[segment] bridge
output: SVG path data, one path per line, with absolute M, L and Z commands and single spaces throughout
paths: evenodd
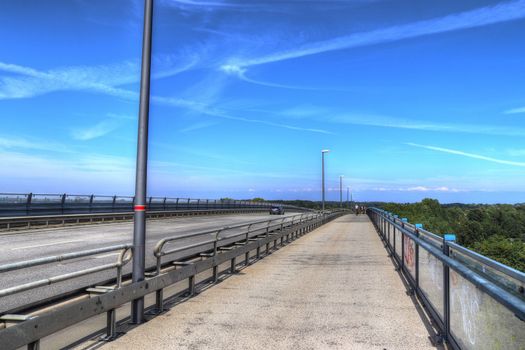
M 523 349 L 525 342 L 525 274 L 479 255 L 455 243 L 453 235 L 439 236 L 392 214 L 371 207 L 366 215 L 356 215 L 347 211 L 313 212 L 290 208 L 284 216 L 270 216 L 260 209 L 217 215 L 216 208 L 201 209 L 200 215 L 150 217 L 147 232 L 145 281 L 132 282 L 130 277 L 133 248 L 130 244 L 132 224 L 128 221 L 72 223 L 65 226 L 62 222 L 28 229 L 17 228 L 0 235 L 5 252 L 0 259 L 0 341 L 3 349 L 17 349 L 26 345 L 29 349 L 87 348 L 91 347 L 112 349 L 133 348 L 258 348 L 262 347 L 311 349 L 332 348 L 351 349 L 386 348 Z M 138 325 L 130 324 L 130 301 L 145 296 L 147 323 Z

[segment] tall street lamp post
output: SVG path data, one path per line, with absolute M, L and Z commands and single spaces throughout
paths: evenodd
M 134 214 L 133 257 L 132 282 L 136 283 L 144 280 L 145 270 L 146 212 L 147 157 L 148 155 L 148 132 L 150 89 L 151 56 L 153 8 L 153 0 L 145 0 L 142 54 L 139 112 L 138 139 L 137 148 L 136 178 L 135 187 Z M 144 297 L 140 297 L 132 301 L 131 312 L 131 321 L 136 324 L 141 324 L 144 320 Z
M 324 212 L 325 208 L 325 176 L 324 165 L 324 161 L 325 153 L 327 153 L 331 151 L 327 149 L 321 151 L 322 153 L 322 209 Z
M 342 180 L 344 176 L 345 175 L 341 175 L 339 176 L 340 180 L 340 208 L 342 208 Z

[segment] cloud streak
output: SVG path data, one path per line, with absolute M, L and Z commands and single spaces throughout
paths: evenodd
M 437 122 L 411 119 L 398 118 L 385 116 L 369 115 L 347 115 L 337 115 L 329 118 L 330 122 L 358 125 L 392 128 L 402 129 L 430 131 L 478 134 L 521 137 L 525 136 L 525 129 L 517 127 L 506 127 L 493 125 L 473 124 L 435 123 Z
M 407 145 L 413 147 L 419 148 L 445 153 L 457 155 L 469 158 L 477 159 L 500 164 L 515 166 L 521 167 L 525 167 L 525 162 L 518 162 L 499 159 L 471 153 L 445 148 L 433 146 L 417 144 L 415 143 L 404 143 Z
M 227 65 L 243 68 L 287 60 L 339 50 L 385 43 L 435 34 L 478 27 L 520 19 L 525 17 L 525 0 L 518 0 L 485 7 L 437 18 L 380 29 L 333 38 L 328 40 L 305 44 L 297 48 L 282 51 L 271 54 L 249 59 L 233 59 Z
M 525 113 L 525 107 L 519 107 L 521 108 L 516 108 L 507 110 L 503 113 L 505 114 L 514 114 Z
M 100 122 L 96 124 L 82 129 L 78 128 L 73 130 L 71 134 L 74 139 L 82 141 L 87 141 L 98 138 L 104 136 L 118 128 L 119 124 L 116 120 L 110 119 L 112 120 L 105 120 Z
M 140 76 L 140 64 L 135 61 L 126 61 L 116 64 L 92 66 L 74 66 L 57 68 L 46 71 L 40 71 L 33 68 L 8 63 L 0 62 L 0 71 L 15 75 L 0 77 L 0 99 L 16 99 L 33 97 L 59 91 L 90 91 L 130 99 L 138 98 L 137 92 L 124 89 L 117 87 L 126 84 L 138 83 Z M 157 72 L 153 75 L 154 79 L 170 77 L 190 69 L 198 62 L 198 55 L 186 55 L 177 64 L 175 59 L 167 56 L 158 56 L 154 61 L 158 67 Z

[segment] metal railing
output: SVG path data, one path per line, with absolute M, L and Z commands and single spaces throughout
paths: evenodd
M 435 321 L 440 333 L 436 340 L 446 342 L 455 349 L 525 349 L 525 274 L 474 252 L 454 242 L 456 236 L 448 233 L 442 237 L 423 229 L 422 224 L 409 224 L 408 220 L 376 208 L 371 208 L 368 213 L 396 264 L 408 281 L 412 293 L 416 293 Z
M 118 252 L 118 256 L 115 262 L 92 267 L 51 277 L 25 283 L 0 290 L 0 298 L 16 294 L 84 276 L 108 270 L 116 269 L 115 286 L 88 288 L 87 292 L 97 294 L 115 290 L 119 290 L 122 286 L 122 271 L 124 266 L 132 260 L 132 244 L 123 244 L 106 247 L 80 251 L 54 256 L 45 257 L 31 260 L 8 264 L 0 265 L 0 273 L 11 272 L 53 263 L 94 256 L 110 252 Z M 115 335 L 116 331 L 116 309 L 107 310 L 107 338 L 112 340 Z M 5 324 L 12 323 L 17 323 L 32 319 L 39 316 L 31 315 L 4 314 L 0 317 L 0 321 Z M 28 343 L 28 349 L 38 349 L 39 345 L 38 341 Z
M 62 304 L 58 307 L 48 308 L 36 316 L 26 317 L 22 315 L 2 315 L 0 321 L 16 321 L 10 326 L 0 330 L 0 342 L 2 350 L 17 349 L 25 345 L 30 349 L 37 349 L 41 339 L 85 320 L 103 313 L 107 313 L 106 340 L 112 340 L 116 334 L 116 309 L 133 300 L 155 292 L 156 312 L 163 312 L 163 290 L 175 283 L 188 279 L 188 291 L 191 296 L 195 288 L 195 275 L 210 269 L 213 270 L 213 281 L 217 281 L 220 265 L 228 262 L 230 266 L 229 272 L 235 273 L 238 265 L 236 261 L 237 257 L 243 255 L 245 265 L 250 264 L 250 252 L 257 252 L 251 258 L 255 260 L 261 258 L 261 247 L 266 247 L 266 254 L 269 254 L 271 242 L 276 250 L 280 239 L 280 246 L 345 213 L 344 212 L 327 213 L 305 214 L 278 218 L 227 227 L 215 230 L 167 238 L 158 242 L 152 254 L 157 258 L 157 265 L 147 276 L 146 280 L 139 282 L 120 283 L 122 273 L 118 274 L 116 287 L 98 287 L 88 289 L 90 297 Z M 36 266 L 46 263 L 83 256 L 87 256 L 89 252 L 103 252 L 99 250 L 92 250 L 1 266 L 0 272 Z M 169 244 L 186 239 L 210 235 L 214 238 L 205 244 L 185 246 L 181 248 L 169 249 Z M 129 244 L 105 248 L 104 252 L 119 247 L 126 251 L 130 249 Z M 132 258 L 122 251 L 118 261 L 127 262 Z M 171 255 L 174 260 L 164 261 L 163 267 L 161 259 Z M 84 272 L 88 273 L 86 269 L 69 275 L 81 276 Z M 26 286 L 17 291 L 27 290 L 34 287 Z M 232 233 L 222 237 L 221 232 Z M 186 252 L 180 256 L 174 256 L 181 252 Z M 103 265 L 109 268 L 115 264 Z
M 244 244 L 248 244 L 249 240 L 253 235 L 263 233 L 268 237 L 270 232 L 276 229 L 281 231 L 286 228 L 293 225 L 317 218 L 323 214 L 300 214 L 292 216 L 275 219 L 265 220 L 223 227 L 217 229 L 209 230 L 188 234 L 164 238 L 157 243 L 154 249 L 154 255 L 157 260 L 157 267 L 156 274 L 160 273 L 162 257 L 168 255 L 187 251 L 191 249 L 213 245 L 213 255 L 216 255 L 221 246 L 227 244 L 231 244 L 233 239 L 235 244 L 240 240 L 244 240 Z M 198 237 L 210 237 L 210 239 L 164 251 L 166 244 L 190 238 L 196 238 Z M 241 228 L 241 232 L 227 233 Z M 224 240 L 227 243 L 221 244 Z
M 10 193 L 0 193 L 0 216 L 9 217 L 29 215 L 30 216 L 43 215 L 75 214 L 121 212 L 131 212 L 133 208 L 134 197 L 128 196 L 88 195 L 66 194 L 42 194 L 30 193 L 26 194 Z M 223 199 L 203 199 L 160 197 L 147 197 L 147 207 L 149 211 L 203 210 L 214 209 L 257 208 L 268 208 L 274 203 L 243 200 Z M 286 208 L 304 210 L 304 208 L 288 205 L 282 205 Z
M 128 263 L 132 258 L 132 244 L 122 244 L 103 248 L 99 248 L 74 252 L 61 255 L 46 257 L 9 264 L 0 265 L 0 273 L 10 272 L 33 267 L 85 257 L 98 255 L 104 253 L 120 251 L 116 262 L 56 276 L 26 283 L 18 286 L 2 289 L 0 289 L 0 298 L 33 289 L 57 283 L 94 273 L 117 268 L 116 285 L 118 289 L 121 285 L 122 281 L 122 267 Z

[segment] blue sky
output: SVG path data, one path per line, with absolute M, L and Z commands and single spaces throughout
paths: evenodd
M 350 187 L 356 200 L 412 201 L 431 196 L 446 202 L 525 202 L 525 58 L 525 1 L 447 1 L 339 0 L 309 1 L 157 0 L 155 4 L 151 119 L 150 124 L 149 195 L 286 199 L 320 199 L 320 149 L 331 148 L 326 160 L 328 199 L 338 199 L 339 175 L 344 174 L 344 187 Z M 68 0 L 38 1 L 21 0 L 0 2 L 0 119 L 0 192 L 62 192 L 109 194 L 133 194 L 142 26 L 142 0 Z

